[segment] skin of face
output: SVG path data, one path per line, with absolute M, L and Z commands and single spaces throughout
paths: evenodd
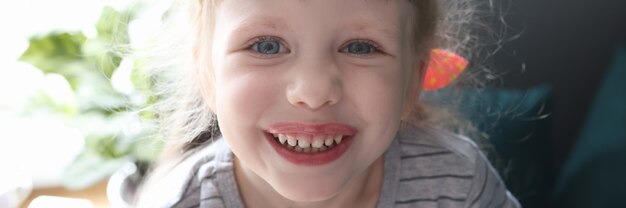
M 212 68 L 215 89 L 209 99 L 211 108 L 217 116 L 223 136 L 235 155 L 235 172 L 240 190 L 245 203 L 271 203 L 275 206 L 288 204 L 292 206 L 329 206 L 343 203 L 350 204 L 360 200 L 365 196 L 377 195 L 382 180 L 383 154 L 399 129 L 401 117 L 411 95 L 419 92 L 420 88 L 412 86 L 423 72 L 416 67 L 418 58 L 408 43 L 412 6 L 408 1 L 358 0 L 263 0 L 229 0 L 221 3 L 216 9 L 211 52 Z M 274 150 L 266 138 L 267 128 L 281 122 L 312 124 L 340 123 L 351 127 L 356 131 L 351 144 L 344 154 L 332 162 L 321 165 L 303 166 L 287 161 Z M 268 55 L 259 52 L 257 43 L 269 40 L 281 45 L 277 53 Z M 349 47 L 361 44 L 377 48 L 366 54 L 357 54 Z

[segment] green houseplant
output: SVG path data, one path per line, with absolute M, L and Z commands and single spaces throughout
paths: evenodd
M 129 45 L 129 24 L 146 5 L 134 4 L 121 11 L 108 6 L 103 8 L 100 19 L 95 25 L 96 34 L 87 35 L 79 31 L 54 31 L 47 34 L 31 37 L 28 48 L 18 60 L 31 64 L 39 69 L 45 74 L 52 74 L 62 78 L 70 89 L 70 96 L 60 99 L 46 92 L 40 92 L 34 95 L 24 109 L 24 114 L 39 113 L 60 118 L 81 131 L 85 141 L 83 150 L 66 169 L 62 182 L 65 187 L 76 190 L 83 189 L 107 178 L 117 171 L 128 171 L 129 163 L 136 167 L 139 179 L 146 168 L 157 156 L 161 147 L 161 141 L 155 134 L 152 122 L 157 116 L 146 107 L 152 103 L 154 99 L 149 93 L 150 81 L 142 76 L 141 61 L 123 57 L 125 45 Z

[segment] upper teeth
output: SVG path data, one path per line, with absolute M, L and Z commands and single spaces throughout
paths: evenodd
M 303 149 L 308 148 L 322 148 L 324 145 L 328 147 L 332 146 L 334 144 L 340 144 L 344 135 L 318 135 L 314 136 L 304 135 L 295 135 L 277 134 L 273 134 L 274 137 L 279 139 L 277 140 L 282 144 L 287 144 L 293 147 L 299 147 Z

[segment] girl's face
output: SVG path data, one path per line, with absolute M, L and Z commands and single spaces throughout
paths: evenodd
M 368 173 L 371 164 L 382 156 L 398 130 L 401 116 L 409 95 L 420 89 L 410 86 L 419 74 L 415 64 L 418 60 L 409 44 L 412 6 L 408 1 L 362 0 L 229 0 L 221 3 L 216 12 L 211 55 L 215 78 L 215 90 L 211 98 L 212 109 L 217 115 L 222 133 L 236 156 L 239 168 L 252 183 L 269 185 L 281 195 L 293 201 L 317 201 L 331 198 L 341 192 L 351 180 Z

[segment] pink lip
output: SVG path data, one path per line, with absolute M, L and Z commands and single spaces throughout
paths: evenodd
M 352 143 L 353 137 L 356 132 L 353 128 L 347 125 L 334 123 L 314 124 L 315 125 L 299 123 L 278 123 L 271 126 L 266 133 L 266 137 L 268 141 L 279 155 L 290 162 L 299 165 L 310 166 L 327 164 L 336 160 L 344 154 Z M 339 134 L 344 135 L 342 142 L 331 149 L 323 152 L 311 153 L 297 152 L 284 147 L 273 138 L 272 134 L 308 134 L 313 136 L 316 135 L 335 135 Z
M 354 128 L 344 124 L 333 123 L 317 124 L 290 123 L 277 123 L 269 127 L 268 132 L 274 134 L 278 133 L 283 134 L 301 134 L 318 135 L 322 134 L 327 135 L 335 135 L 339 134 L 348 136 L 352 136 L 355 132 Z

